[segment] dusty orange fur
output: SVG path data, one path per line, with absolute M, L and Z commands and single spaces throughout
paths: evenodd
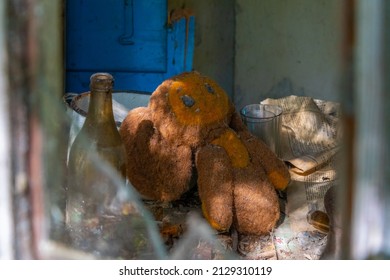
M 190 188 L 196 178 L 204 216 L 217 231 L 228 231 L 233 225 L 240 233 L 253 234 L 263 234 L 272 230 L 279 218 L 279 205 L 275 189 L 283 189 L 288 185 L 290 178 L 287 168 L 265 144 L 250 134 L 243 124 L 232 103 L 222 88 L 213 80 L 196 72 L 187 72 L 164 81 L 153 93 L 148 106 L 131 110 L 119 129 L 126 148 L 128 169 L 127 174 L 129 180 L 145 198 L 163 201 L 171 201 L 177 199 Z

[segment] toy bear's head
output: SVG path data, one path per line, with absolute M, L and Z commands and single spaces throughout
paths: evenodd
M 187 72 L 164 82 L 158 87 L 151 97 L 149 104 L 149 108 L 151 109 L 153 122 L 164 138 L 174 141 L 181 141 L 193 147 L 201 145 L 209 136 L 211 131 L 224 127 L 228 127 L 233 111 L 233 106 L 225 92 L 215 81 L 196 72 Z

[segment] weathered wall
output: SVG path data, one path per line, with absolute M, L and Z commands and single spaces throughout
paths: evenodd
M 249 103 L 259 102 L 268 97 L 279 97 L 293 94 L 306 95 L 328 100 L 337 100 L 340 93 L 342 29 L 342 1 L 336 0 L 236 0 L 235 74 L 235 87 L 234 100 L 237 108 Z
M 195 29 L 195 37 L 194 69 L 216 80 L 232 98 L 233 94 L 234 44 L 234 24 L 235 20 L 234 13 L 234 6 L 235 0 L 168 0 L 168 4 L 169 10 L 176 8 L 180 8 L 184 7 L 192 10 L 196 18 Z
M 184 7 L 192 9 L 196 17 L 194 69 L 212 77 L 228 92 L 238 108 L 248 103 L 259 102 L 268 97 L 279 97 L 292 94 L 305 95 L 328 100 L 338 100 L 340 95 L 341 71 L 342 63 L 343 1 L 334 0 L 180 0 L 168 0 L 169 9 Z

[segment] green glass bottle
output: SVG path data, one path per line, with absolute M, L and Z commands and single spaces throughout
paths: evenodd
M 117 176 L 125 183 L 126 165 L 125 150 L 114 119 L 112 104 L 112 92 L 114 80 L 109 73 L 94 73 L 90 79 L 90 100 L 88 112 L 84 123 L 79 133 L 76 137 L 70 149 L 68 164 L 68 182 L 67 186 L 66 223 L 72 243 L 76 246 L 86 244 L 86 240 L 92 240 L 98 238 L 96 234 L 97 226 L 102 224 L 102 220 L 114 215 L 115 205 L 118 188 L 112 179 L 112 175 Z M 93 247 L 97 245 L 92 242 L 85 247 Z

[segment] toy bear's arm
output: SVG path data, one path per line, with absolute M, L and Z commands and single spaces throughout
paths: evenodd
M 240 136 L 243 141 L 244 141 L 253 162 L 262 166 L 266 173 L 268 178 L 277 190 L 284 190 L 290 182 L 290 174 L 287 167 L 284 162 L 277 157 L 270 149 L 266 144 L 251 134 L 247 128 L 242 122 L 240 117 L 236 111 L 234 111 L 231 118 L 230 127 L 236 131 Z
M 158 130 L 154 127 L 149 108 L 145 107 L 139 107 L 130 111 L 120 127 L 120 132 L 127 154 L 127 177 L 132 184 L 144 198 L 149 199 L 163 201 L 170 201 L 178 199 L 183 193 L 189 189 L 192 172 L 192 154 L 191 149 L 187 146 L 181 145 L 177 145 L 173 142 L 168 142 L 162 138 Z

